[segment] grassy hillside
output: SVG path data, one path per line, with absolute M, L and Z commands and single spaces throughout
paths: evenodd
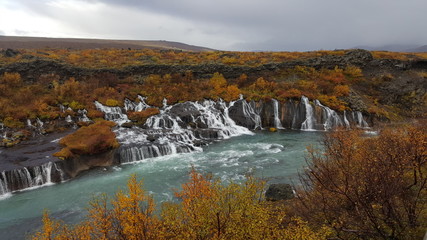
M 157 40 L 159 41 L 141 40 L 120 40 L 98 39 L 89 39 L 67 38 L 54 38 L 32 37 L 2 36 L 0 36 L 0 48 L 7 49 L 7 48 L 18 49 L 39 49 L 43 48 L 64 49 L 95 49 L 99 48 L 101 49 L 106 48 L 129 49 L 159 49 L 168 50 L 166 49 L 189 51 L 193 51 L 197 52 L 202 51 L 212 51 L 213 49 L 185 44 L 177 42 L 165 41 Z
M 135 101 L 138 94 L 148 97 L 148 104 L 161 107 L 163 98 L 167 98 L 169 104 L 192 100 L 213 99 L 236 100 L 242 93 L 247 100 L 269 100 L 273 98 L 283 101 L 291 99 L 298 100 L 303 94 L 312 100 L 317 99 L 324 104 L 338 111 L 357 110 L 381 119 L 398 120 L 409 117 L 425 117 L 427 98 L 427 62 L 425 53 L 414 54 L 357 50 L 302 52 L 226 52 L 219 51 L 198 52 L 146 49 L 139 50 L 117 49 L 36 49 L 4 50 L 0 52 L 0 122 L 11 128 L 19 128 L 24 126 L 27 119 L 38 119 L 46 120 L 64 117 L 59 108 L 60 104 L 75 110 L 86 108 L 90 117 L 103 117 L 95 108 L 93 102 L 97 100 L 104 104 L 112 103 L 121 104 L 126 97 Z

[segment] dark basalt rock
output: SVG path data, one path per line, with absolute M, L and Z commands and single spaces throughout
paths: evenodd
M 238 125 L 246 127 L 250 129 L 254 129 L 255 127 L 255 121 L 251 118 L 245 117 L 244 110 L 244 102 L 242 102 L 247 100 L 239 100 L 235 102 L 234 105 L 229 108 L 229 115 L 232 120 Z
M 372 56 L 371 52 L 361 49 L 356 49 L 346 53 L 343 58 L 349 64 L 360 66 L 363 66 L 373 60 L 373 56 Z
M 260 103 L 262 106 L 262 110 L 260 116 L 261 116 L 262 124 L 263 127 L 275 127 L 274 124 L 274 110 L 273 101 L 267 101 L 265 102 L 260 102 Z M 279 115 L 280 117 L 280 112 Z
M 20 52 L 16 50 L 11 49 L 7 49 L 3 51 L 2 50 L 2 54 L 6 57 L 14 57 L 20 54 Z
M 158 136 L 152 135 L 148 135 L 147 138 L 148 141 L 153 142 L 157 140 L 158 138 Z
M 294 198 L 294 193 L 292 188 L 290 184 L 286 184 L 280 183 L 282 184 L 271 184 L 267 190 L 265 194 L 265 196 L 268 201 L 272 201 L 287 200 Z
M 174 105 L 169 111 L 172 114 L 177 116 L 184 122 L 188 124 L 194 121 L 193 117 L 195 118 L 200 115 L 200 113 L 198 109 L 190 102 L 185 102 L 183 103 L 179 103 Z

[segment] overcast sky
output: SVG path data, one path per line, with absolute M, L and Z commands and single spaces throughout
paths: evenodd
M 427 0 L 0 0 L 0 35 L 15 36 L 70 37 L 147 40 L 167 40 L 224 50 L 258 50 L 305 51 L 309 50 L 350 48 L 363 45 L 378 46 L 392 44 L 427 45 Z

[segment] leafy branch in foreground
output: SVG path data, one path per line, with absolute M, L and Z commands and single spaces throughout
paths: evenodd
M 363 131 L 339 131 L 328 133 L 323 142 L 324 149 L 310 149 L 308 158 L 309 164 L 308 170 L 301 177 L 303 185 L 298 194 L 298 201 L 291 209 L 308 221 L 313 224 L 325 223 L 334 229 L 336 236 L 340 239 L 421 239 L 427 228 L 427 132 L 423 124 L 419 126 L 410 126 L 384 129 L 379 136 L 367 137 Z
M 135 175 L 131 176 L 127 184 L 128 190 L 118 192 L 109 205 L 106 195 L 94 199 L 90 204 L 87 218 L 79 224 L 74 226 L 68 226 L 52 219 L 45 213 L 43 220 L 44 226 L 38 233 L 34 235 L 33 239 L 302 239 L 325 239 L 329 232 L 326 227 L 317 232 L 312 231 L 305 222 L 297 218 L 285 223 L 285 215 L 283 209 L 264 200 L 262 195 L 265 184 L 250 177 L 242 184 L 233 183 L 225 185 L 218 180 L 199 174 L 193 169 L 190 174 L 190 180 L 182 186 L 182 190 L 176 193 L 176 197 L 181 198 L 180 202 L 168 202 L 162 205 L 160 214 L 155 214 L 155 205 L 152 197 L 146 194 L 142 187 L 142 182 L 138 181 Z

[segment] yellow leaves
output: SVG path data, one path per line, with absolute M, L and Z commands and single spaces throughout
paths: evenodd
M 333 234 L 332 229 L 329 228 L 324 226 L 317 232 L 315 232 L 311 229 L 308 227 L 308 223 L 304 221 L 299 218 L 294 217 L 284 230 L 285 236 L 287 236 L 283 239 L 290 240 L 311 240 L 326 239 Z
M 120 190 L 116 195 L 116 199 L 111 203 L 114 207 L 113 212 L 115 219 L 120 226 L 119 235 L 123 235 L 125 239 L 137 240 L 144 239 L 155 239 L 157 229 L 159 224 L 156 217 L 153 214 L 155 206 L 152 197 L 145 194 L 145 192 L 142 188 L 142 182 L 137 180 L 135 175 L 132 175 L 127 183 L 128 190 L 127 194 Z
M 339 111 L 343 111 L 346 110 L 346 103 L 340 100 L 335 96 L 319 95 L 318 98 L 319 101 L 323 104 L 331 108 L 335 109 Z
M 3 124 L 7 127 L 12 128 L 22 128 L 24 127 L 24 123 L 23 123 L 17 119 L 15 119 L 12 117 L 7 117 L 3 120 Z
M 224 100 L 228 102 L 231 101 L 238 99 L 240 94 L 241 94 L 241 90 L 235 85 L 231 85 L 227 86 L 225 93 L 222 97 Z
M 35 240 L 47 240 L 56 239 L 55 237 L 57 236 L 56 232 L 58 231 L 59 227 L 59 223 L 52 220 L 49 216 L 49 213 L 46 209 L 43 213 L 42 222 L 43 222 L 43 226 L 41 231 L 36 233 L 33 237 L 32 239 Z
M 223 76 L 223 75 L 217 72 L 212 75 L 209 81 L 209 86 L 212 88 L 210 92 L 210 97 L 215 99 L 217 98 L 221 98 L 226 101 L 230 101 L 238 99 L 238 98 L 241 93 L 240 89 L 235 85 L 228 85 L 227 81 Z
M 223 76 L 223 75 L 217 72 L 215 72 L 211 78 L 210 77 L 209 84 L 216 90 L 217 90 L 221 89 L 225 87 L 227 83 L 226 79 Z
M 2 75 L 4 76 L 0 76 L 0 84 L 4 84 L 9 87 L 14 88 L 18 87 L 22 85 L 22 82 L 21 77 L 19 73 L 10 73 L 6 72 Z
M 107 99 L 106 104 L 106 105 L 111 107 L 115 107 L 119 106 L 119 102 L 117 100 L 113 99 Z
M 347 76 L 354 78 L 359 78 L 363 77 L 363 75 L 362 70 L 358 67 L 351 65 L 349 66 L 348 66 L 344 69 L 343 73 Z
M 264 183 L 250 177 L 242 184 L 232 183 L 225 185 L 218 180 L 201 174 L 192 169 L 189 181 L 182 186 L 182 190 L 176 193 L 177 197 L 181 198 L 180 202 L 167 202 L 162 205 L 162 210 L 159 216 L 154 214 L 155 206 L 152 197 L 146 194 L 142 187 L 142 182 L 137 180 L 135 175 L 131 176 L 127 184 L 127 191 L 119 191 L 109 205 L 105 194 L 91 201 L 86 220 L 75 226 L 62 225 L 52 219 L 46 214 L 43 220 L 44 226 L 34 237 L 34 239 L 132 239 L 136 240 L 145 239 L 245 239 L 326 239 L 327 233 L 323 228 L 317 232 L 312 231 L 305 222 L 297 218 L 293 219 L 290 223 L 284 224 L 285 215 L 282 207 L 264 201 L 263 197 Z
M 348 96 L 350 91 L 350 89 L 348 85 L 336 85 L 333 90 L 333 95 L 339 97 L 344 96 Z

